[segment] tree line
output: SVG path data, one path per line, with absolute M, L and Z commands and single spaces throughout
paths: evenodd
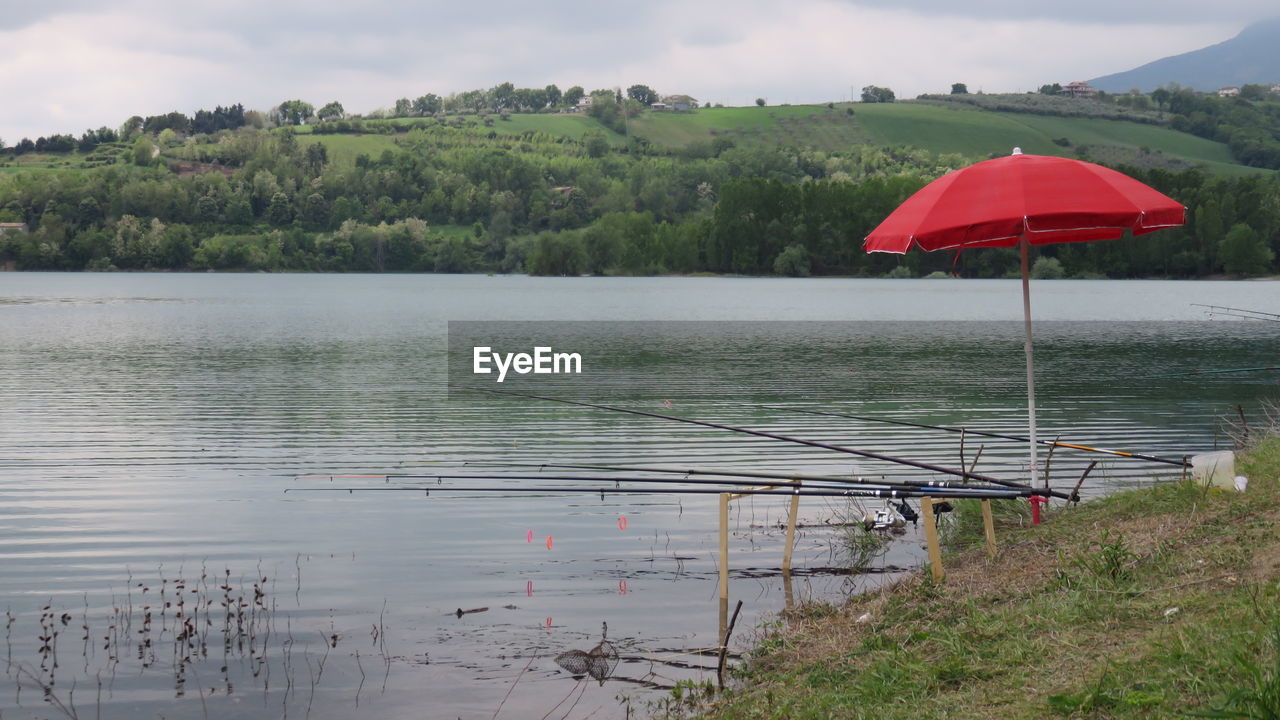
M 1170 91 L 1163 88 L 1153 92 L 1153 101 L 1173 115 L 1171 128 L 1227 144 L 1235 158 L 1242 164 L 1272 169 L 1280 169 L 1280 103 L 1266 101 L 1262 86 L 1246 85 L 1237 97 L 1222 97 L 1200 94 L 1185 88 Z
M 342 163 L 332 162 L 327 144 L 287 129 L 257 129 L 252 112 L 233 106 L 194 116 L 223 128 L 180 142 L 163 138 L 186 126 L 176 114 L 130 119 L 124 128 L 101 135 L 126 161 L 79 171 L 0 175 L 0 222 L 26 222 L 31 232 L 0 234 L 0 262 L 29 270 L 244 270 L 366 272 L 526 272 L 557 275 L 715 272 L 747 274 L 1000 277 L 1017 272 L 1017 253 L 995 249 L 951 254 L 867 255 L 859 241 L 904 198 L 933 178 L 972 160 L 902 147 L 853 146 L 835 153 L 756 146 L 721 137 L 674 150 L 609 137 L 597 129 L 577 139 L 531 131 L 515 136 L 477 125 L 418 120 L 391 137 L 391 149 Z M 1195 171 L 1121 169 L 1189 206 L 1188 226 L 1136 239 L 1040 248 L 1039 273 L 1072 277 L 1198 277 L 1220 273 L 1257 274 L 1273 272 L 1280 237 L 1280 178 L 1269 176 L 1222 178 Z
M 445 115 L 555 112 L 575 108 L 586 97 L 606 99 L 592 114 L 611 128 L 620 110 L 611 111 L 606 105 L 614 101 L 623 109 L 627 103 L 644 108 L 658 101 L 659 94 L 646 84 L 633 84 L 624 96 L 621 89 L 601 89 L 589 92 L 576 85 L 562 91 L 555 83 L 539 88 L 519 88 L 509 81 L 490 88 L 451 93 L 444 96 L 429 92 L 415 98 L 397 98 L 388 108 L 350 116 L 336 99 L 319 107 L 300 99 L 286 100 L 265 112 L 247 110 L 239 103 L 212 109 L 198 109 L 190 116 L 178 111 L 151 116 L 132 116 L 117 130 L 104 127 L 97 130 L 88 130 L 78 139 L 74 135 L 58 134 L 31 139 L 25 137 L 8 148 L 0 138 L 0 151 L 8 150 L 11 155 L 79 150 L 87 153 L 100 144 L 119 141 L 130 142 L 142 134 L 156 136 L 168 129 L 181 136 L 207 134 L 249 125 L 258 128 L 301 125 L 355 119 L 434 117 Z

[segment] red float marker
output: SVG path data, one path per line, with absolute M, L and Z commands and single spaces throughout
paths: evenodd
M 533 597 L 533 580 L 528 580 L 526 587 L 526 593 L 528 597 Z
M 547 632 L 550 633 L 552 626 L 552 619 L 551 617 L 547 617 L 545 622 L 546 626 Z
M 527 531 L 527 543 L 531 543 L 533 539 L 534 534 L 532 530 Z
M 628 594 L 628 588 L 627 581 L 624 579 L 619 581 L 619 594 L 624 595 Z
M 620 516 L 618 522 L 618 526 L 620 530 L 626 530 L 627 526 L 627 518 L 624 516 Z
M 1032 515 L 1033 525 L 1037 525 L 1041 523 L 1041 505 L 1047 505 L 1048 501 L 1047 499 L 1041 496 L 1033 496 L 1028 499 L 1032 506 Z
M 549 551 L 553 548 L 553 537 L 549 535 L 546 539 L 546 546 Z

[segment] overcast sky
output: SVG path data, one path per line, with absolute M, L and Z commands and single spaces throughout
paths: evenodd
M 685 93 L 706 101 L 742 106 L 764 96 L 771 104 L 840 101 L 870 84 L 889 86 L 901 97 L 948 91 L 952 82 L 965 82 L 971 91 L 1027 91 L 1045 83 L 1089 79 L 1225 40 L 1249 23 L 1276 14 L 1275 0 L 1080 0 L 1048 3 L 1031 0 L 649 0 L 642 2 L 543 0 L 449 0 L 325 2 L 286 0 L 221 0 L 215 3 L 165 3 L 136 0 L 3 0 L 0 4 L 0 138 L 10 145 L 22 138 L 121 124 L 127 117 L 242 103 L 248 108 L 266 110 L 285 99 L 302 98 L 317 106 L 336 99 L 351 113 L 391 106 L 396 98 L 490 87 L 507 80 L 519 86 L 610 87 L 644 83 L 664 94 Z

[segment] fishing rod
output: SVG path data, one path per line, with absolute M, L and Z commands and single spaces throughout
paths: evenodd
M 768 479 L 788 481 L 840 483 L 846 484 L 897 485 L 920 487 L 935 487 L 969 489 L 986 489 L 985 487 L 947 481 L 899 479 L 891 480 L 869 480 L 861 477 L 851 478 L 836 476 L 721 470 L 707 470 L 606 465 L 539 463 L 510 463 L 465 461 L 462 465 L 484 467 L 516 467 L 597 470 L 628 472 L 648 472 L 698 476 L 718 476 Z M 1031 494 L 1043 495 L 1045 491 L 1033 489 Z
M 448 480 L 532 480 L 562 482 L 612 482 L 618 487 L 617 482 L 682 485 L 712 485 L 742 487 L 803 488 L 841 490 L 849 487 L 850 483 L 837 480 L 834 485 L 829 480 L 821 484 L 807 484 L 775 480 L 771 481 L 680 478 L 652 478 L 627 476 L 613 477 L 569 475 L 550 475 L 541 473 L 534 475 L 504 474 L 462 474 L 416 475 L 410 474 L 381 476 L 388 482 L 395 480 L 434 480 L 438 483 Z M 934 485 L 907 484 L 896 482 L 871 482 L 860 484 L 860 488 L 875 490 L 927 491 L 948 497 L 957 492 L 976 491 L 985 492 L 995 489 L 987 487 L 965 486 L 950 486 L 943 480 Z M 1043 491 L 1011 489 L 998 491 L 1014 497 L 1028 497 L 1034 494 L 1043 494 Z M 311 475 L 297 478 L 310 480 L 335 479 L 343 476 Z
M 925 480 L 897 479 L 890 481 L 883 476 L 879 480 L 857 477 L 722 470 L 708 470 L 589 464 L 527 463 L 487 461 L 462 461 L 459 466 L 470 468 L 531 468 L 539 471 L 534 477 L 546 478 L 550 476 L 540 472 L 545 469 L 592 470 L 626 472 L 646 472 L 692 476 L 711 476 L 756 478 L 770 480 L 816 482 L 851 484 L 891 484 L 936 487 L 964 487 L 947 480 Z M 451 478 L 456 476 L 442 473 L 434 474 L 376 474 L 342 475 L 324 474 L 297 476 L 296 479 L 370 478 L 375 479 L 429 477 Z M 500 477 L 512 477 L 509 473 Z
M 1213 311 L 1209 311 L 1210 318 L 1217 317 L 1231 317 L 1243 319 L 1270 322 L 1280 322 L 1280 319 L 1269 317 L 1262 315 L 1244 314 L 1251 311 L 1233 312 Z
M 648 411 L 629 409 L 592 403 L 486 388 L 470 387 L 462 388 L 500 395 L 540 400 L 673 421 L 767 438 L 835 451 L 909 466 L 934 472 L 987 482 L 1001 486 L 1028 489 L 1027 485 L 967 471 L 948 468 L 940 466 L 837 445 L 704 421 Z M 1048 495 L 1065 499 L 1071 499 L 1064 492 L 1048 491 Z
M 1216 314 L 1225 315 L 1250 319 L 1263 320 L 1274 322 L 1280 322 L 1280 314 L 1253 310 L 1221 306 L 1193 303 L 1192 306 L 1206 308 L 1211 316 L 1217 311 L 1230 311 L 1228 312 L 1217 312 Z
M 966 434 L 1014 441 L 1029 442 L 1029 438 L 953 427 L 931 425 L 913 422 L 830 412 L 762 405 L 757 407 L 764 409 L 875 422 L 951 432 L 962 432 Z M 1037 444 L 1041 445 L 1061 447 L 1097 453 L 1107 454 L 1175 465 L 1181 467 L 1188 465 L 1184 461 L 1131 452 L 1057 441 L 1037 440 Z
M 1127 376 L 1123 379 L 1127 380 L 1132 379 L 1144 379 L 1178 377 L 1214 374 L 1280 370 L 1280 366 L 1271 365 L 1258 367 L 1202 370 L 1195 370 L 1182 372 L 1135 376 Z
M 673 489 L 662 488 L 570 487 L 498 487 L 488 486 L 468 487 L 434 486 L 415 487 L 409 486 L 377 486 L 373 487 L 299 488 L 288 488 L 283 492 L 344 492 L 350 494 L 357 492 L 419 492 L 429 496 L 433 492 L 458 492 L 540 494 L 599 494 L 603 500 L 604 495 L 650 495 L 654 494 L 675 495 L 701 495 L 722 494 L 724 490 L 712 488 L 695 488 Z M 906 498 L 943 497 L 951 499 L 1004 499 L 1018 497 L 1018 494 L 1002 489 L 970 490 L 959 493 L 942 495 L 926 489 L 901 490 L 860 488 L 856 489 L 808 489 L 797 487 L 793 489 L 771 489 L 748 488 L 733 494 L 793 497 L 844 497 L 898 499 Z

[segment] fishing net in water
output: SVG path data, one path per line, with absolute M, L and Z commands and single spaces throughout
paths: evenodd
M 564 652 L 554 657 L 554 662 L 573 675 L 588 675 L 603 684 L 604 680 L 612 675 L 619 661 L 619 656 L 613 645 L 608 640 L 603 640 L 589 651 L 584 651 L 575 649 Z

